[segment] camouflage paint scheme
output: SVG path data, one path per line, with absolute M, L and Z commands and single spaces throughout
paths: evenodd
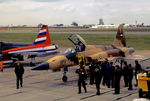
M 117 58 L 122 58 L 126 57 L 130 55 L 134 52 L 134 49 L 126 46 L 126 41 L 125 34 L 123 28 L 125 26 L 121 25 L 118 28 L 118 30 L 116 36 L 112 45 L 108 46 L 89 45 L 86 44 L 82 38 L 78 35 L 77 36 L 80 41 L 80 45 L 84 46 L 85 49 L 78 51 L 74 51 L 70 50 L 62 54 L 49 59 L 49 60 L 33 68 L 32 70 L 38 70 L 53 69 L 57 69 L 71 66 L 78 65 L 78 56 L 84 56 L 82 57 L 86 58 L 86 62 L 90 63 L 92 60 L 105 61 L 106 59 L 110 60 L 119 59 Z M 70 40 L 69 37 L 68 39 Z M 74 41 L 73 43 L 75 44 Z

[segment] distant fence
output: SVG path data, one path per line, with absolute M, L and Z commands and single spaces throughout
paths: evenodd
M 51 27 L 49 27 L 49 31 L 52 32 L 92 32 L 107 31 L 117 31 L 117 28 L 76 28 L 62 27 L 57 28 Z M 3 27 L 3 31 L 12 32 L 39 32 L 40 30 L 40 28 L 36 27 L 23 27 L 25 28 L 21 27 Z M 138 32 L 142 31 L 143 33 L 143 31 L 148 32 L 150 32 L 150 27 L 125 27 L 125 31 L 128 31 L 126 32 L 131 31 L 131 32 L 134 31 L 138 31 Z
M 26 27 L 22 28 L 18 27 L 19 28 L 15 27 L 4 27 L 4 31 L 17 32 L 23 31 L 24 32 L 37 32 L 41 29 L 40 28 L 34 27 Z

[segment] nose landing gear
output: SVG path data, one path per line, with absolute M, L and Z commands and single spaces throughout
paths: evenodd
M 68 77 L 66 76 L 66 72 L 64 72 L 63 75 L 62 80 L 63 82 L 67 82 Z

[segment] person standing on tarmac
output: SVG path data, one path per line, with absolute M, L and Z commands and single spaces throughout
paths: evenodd
M 123 87 L 128 87 L 128 66 L 126 61 L 124 61 L 124 64 L 123 73 L 125 86 Z
M 19 89 L 19 82 L 20 80 L 20 85 L 22 88 L 23 80 L 24 69 L 20 62 L 17 62 L 16 66 L 15 67 L 15 71 L 14 69 L 16 76 L 16 84 L 17 88 L 15 89 Z
M 137 74 L 142 71 L 141 65 L 139 64 L 137 60 L 135 60 L 135 76 L 136 82 L 135 86 L 137 86 Z
M 77 72 L 79 76 L 78 81 L 78 94 L 82 93 L 81 92 L 81 83 L 85 91 L 85 94 L 87 92 L 85 80 L 87 77 L 86 71 L 85 70 L 83 66 L 83 62 L 80 63 L 80 68 L 76 70 L 76 74 Z
M 114 73 L 115 85 L 115 93 L 113 94 L 120 94 L 120 81 L 122 73 L 120 68 L 118 64 L 117 66 L 116 64 Z
M 107 86 L 107 68 L 108 64 L 109 64 L 107 59 L 106 58 L 105 63 L 104 61 L 101 65 L 103 76 L 103 82 L 102 83 L 104 87 L 106 83 Z
M 93 60 L 91 65 L 89 66 L 90 74 L 90 85 L 93 85 L 95 83 L 94 80 L 94 75 L 95 65 L 94 60 Z
M 94 69 L 95 78 L 95 82 L 97 91 L 96 95 L 100 95 L 100 85 L 102 77 L 102 72 L 99 65 L 97 64 L 99 63 L 96 63 L 95 70 Z
M 114 87 L 114 71 L 115 67 L 113 66 L 113 62 L 110 62 L 109 66 L 107 66 L 107 82 L 108 88 L 110 88 L 110 84 L 113 89 Z
M 128 80 L 129 86 L 128 90 L 133 90 L 132 85 L 133 73 L 133 69 L 131 64 L 129 64 L 128 69 L 128 78 L 129 82 Z

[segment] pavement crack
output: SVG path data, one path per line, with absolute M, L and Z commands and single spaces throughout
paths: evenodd
M 27 92 L 28 91 L 21 91 L 14 93 L 1 96 L 0 97 L 6 97 L 19 94 Z
M 82 100 L 93 97 L 98 96 L 95 94 L 93 95 L 88 96 L 81 98 L 79 99 Z M 102 95 L 106 93 L 108 93 L 113 91 L 115 90 L 110 90 L 105 92 L 104 92 L 99 95 Z
M 92 95 L 81 98 L 79 99 L 82 100 L 87 99 L 93 97 L 98 96 L 95 94 L 93 95 Z M 113 91 L 115 90 L 108 90 L 110 91 L 103 92 L 99 95 L 102 95 L 106 93 L 108 93 Z M 119 89 L 123 89 L 125 88 L 121 88 Z M 130 96 L 130 95 L 129 94 L 129 96 Z M 115 100 L 114 99 L 114 101 L 115 101 Z
M 117 101 L 118 100 L 123 99 L 136 93 L 138 92 L 133 92 L 135 93 L 131 93 L 127 95 L 117 98 L 114 100 L 112 101 Z
M 67 99 L 72 97 L 73 96 L 70 96 L 66 97 L 53 100 L 54 101 L 59 101 Z

